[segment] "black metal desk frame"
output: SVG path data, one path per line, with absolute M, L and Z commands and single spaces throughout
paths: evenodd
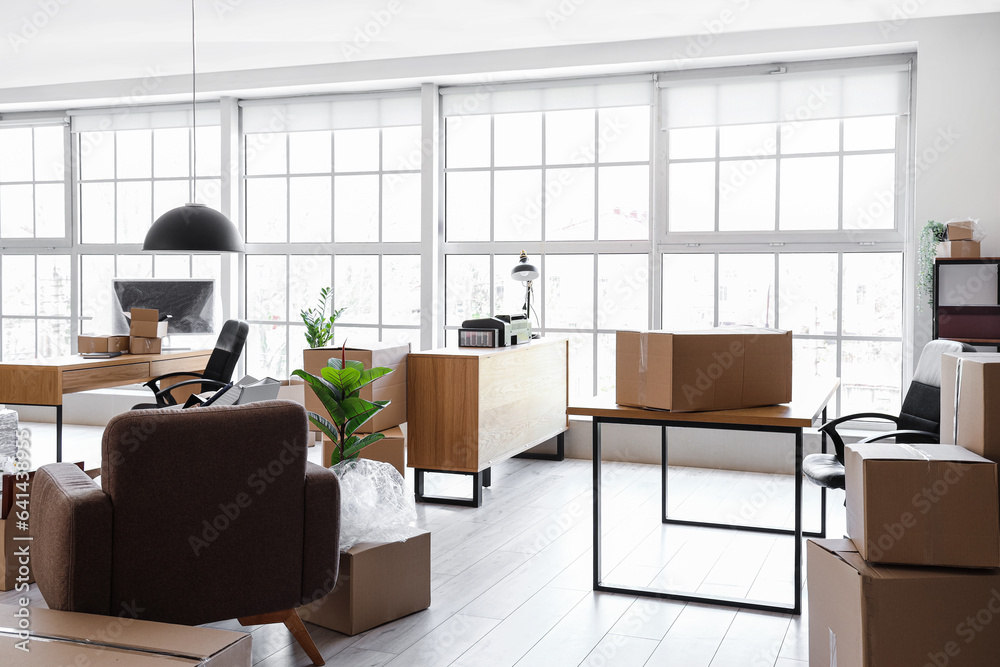
M 802 537 L 826 537 L 826 489 L 821 487 L 821 526 L 819 532 L 804 532 L 802 526 L 802 489 L 803 427 L 701 422 L 677 420 L 607 417 L 594 415 L 593 423 L 593 590 L 603 592 L 712 604 L 764 611 L 774 611 L 801 615 L 802 573 Z M 602 584 L 601 555 L 601 424 L 623 424 L 661 426 L 661 523 L 776 534 L 795 536 L 794 591 L 792 605 L 780 605 L 733 597 L 702 595 L 641 587 L 635 588 Z M 795 528 L 791 529 L 688 520 L 669 517 L 667 507 L 668 480 L 667 427 L 766 432 L 793 435 L 795 440 Z M 827 442 L 825 432 L 821 436 L 822 450 L 826 454 Z M 826 421 L 827 409 L 824 405 L 822 412 L 822 422 Z

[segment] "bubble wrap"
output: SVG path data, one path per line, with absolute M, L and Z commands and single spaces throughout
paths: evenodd
M 18 422 L 18 413 L 12 410 L 0 408 L 0 472 L 7 473 L 11 473 L 15 471 L 14 465 L 16 458 Z
M 365 459 L 353 461 L 343 461 L 331 467 L 341 482 L 341 503 L 340 550 L 345 551 L 360 542 L 386 542 L 403 541 L 412 535 L 409 524 L 417 520 L 413 495 L 407 492 L 403 478 L 392 464 Z

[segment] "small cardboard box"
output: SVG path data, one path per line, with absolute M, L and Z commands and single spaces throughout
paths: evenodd
M 809 609 L 809 667 L 861 667 L 914 666 L 983 667 L 996 664 L 1000 649 L 1000 570 L 985 570 L 883 566 L 866 563 L 849 540 L 810 540 L 807 546 L 807 566 Z
M 953 221 L 946 223 L 946 233 L 948 241 L 954 241 L 973 240 L 975 231 L 974 222 L 970 220 L 962 220 L 958 221 Z
M 391 464 L 405 477 L 405 460 L 406 442 L 405 423 L 400 426 L 394 427 L 382 432 L 385 438 L 364 448 L 359 456 L 366 459 L 384 462 Z M 333 442 L 324 435 L 323 440 L 323 467 L 329 467 L 334 447 Z
M 126 617 L 96 615 L 52 610 L 44 608 L 0 605 L 0 655 L 25 656 L 25 665 L 87 665 L 91 667 L 127 666 L 132 667 L 179 667 L 190 665 L 213 667 L 250 667 L 252 663 L 251 635 L 243 632 L 144 621 Z M 26 639 L 29 653 L 20 653 L 16 647 Z M 18 627 L 24 617 L 28 626 L 26 637 Z
M 967 240 L 952 240 L 939 243 L 936 252 L 937 257 L 946 258 L 977 258 L 981 257 L 981 245 L 979 241 Z
M 131 308 L 130 337 L 155 338 L 161 338 L 167 335 L 168 322 L 165 320 L 159 322 L 159 311 L 154 309 Z
M 683 412 L 762 406 L 789 402 L 792 397 L 792 335 L 790 331 L 754 328 L 722 328 L 703 331 L 668 332 L 664 331 L 617 331 L 617 404 Z
M 940 434 L 942 443 L 956 444 L 996 463 L 1000 463 L 1000 411 L 996 408 L 1000 400 L 1000 353 L 945 353 L 941 361 L 941 411 Z
M 409 344 L 399 345 L 373 343 L 365 346 L 349 347 L 346 351 L 346 359 L 361 361 L 365 368 L 380 367 L 392 368 L 394 372 L 380 378 L 361 390 L 360 397 L 368 401 L 389 400 L 390 404 L 360 428 L 358 434 L 381 432 L 406 422 L 406 359 L 410 349 Z M 341 357 L 341 348 L 317 348 L 303 350 L 303 367 L 308 372 L 319 377 L 322 368 L 326 367 L 330 358 Z M 322 415 L 326 414 L 321 403 L 310 387 L 304 391 L 306 409 Z M 310 423 L 311 430 L 318 429 Z
M 1000 501 L 998 497 L 997 464 L 956 445 L 939 445 L 870 443 L 847 445 L 845 458 L 846 478 L 847 531 L 861 556 L 871 563 L 936 566 L 1000 568 Z
M 157 338 L 137 337 L 135 336 L 130 339 L 131 344 L 130 349 L 130 354 L 161 354 L 162 338 Z
M 414 535 L 403 542 L 373 543 L 360 543 L 341 554 L 338 581 L 333 591 L 324 597 L 298 609 L 303 620 L 352 636 L 375 627 L 429 607 L 431 602 L 430 577 L 430 532 L 414 529 Z
M 130 348 L 129 336 L 120 335 L 78 335 L 78 353 L 96 353 L 119 352 L 128 353 Z

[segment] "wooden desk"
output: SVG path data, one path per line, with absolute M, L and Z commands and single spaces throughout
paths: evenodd
M 407 360 L 408 466 L 416 468 L 415 488 L 417 500 L 479 507 L 482 501 L 482 486 L 490 486 L 489 473 L 491 466 L 556 436 L 561 452 L 563 435 L 568 428 L 566 410 L 568 399 L 568 338 L 551 336 L 510 347 L 496 348 L 446 348 L 409 354 Z M 429 497 L 423 493 L 423 475 L 427 471 L 466 474 L 474 477 L 473 499 Z
M 107 359 L 88 359 L 78 356 L 36 359 L 24 362 L 0 362 L 0 404 L 51 406 L 56 408 L 56 461 L 62 461 L 62 407 L 64 394 L 145 382 L 155 377 L 173 372 L 203 372 L 212 350 L 193 350 L 140 355 L 124 355 Z
M 598 591 L 709 603 L 753 609 L 796 614 L 801 614 L 802 558 L 802 536 L 826 536 L 826 494 L 823 488 L 821 495 L 821 530 L 817 533 L 804 533 L 802 527 L 802 482 L 803 430 L 825 421 L 828 404 L 840 383 L 839 379 L 795 387 L 791 404 L 718 411 L 679 413 L 616 405 L 613 396 L 602 395 L 568 407 L 568 414 L 593 417 L 593 589 Z M 663 523 L 789 535 L 794 535 L 794 593 L 791 605 L 778 605 L 731 597 L 703 595 L 647 588 L 629 588 L 604 584 L 601 563 L 601 425 L 607 423 L 650 425 L 661 427 L 661 518 Z M 669 517 L 667 512 L 668 470 L 667 441 L 667 426 L 676 427 L 772 432 L 794 435 L 795 529 L 788 529 L 687 520 Z M 822 439 L 824 453 L 826 449 L 825 433 Z

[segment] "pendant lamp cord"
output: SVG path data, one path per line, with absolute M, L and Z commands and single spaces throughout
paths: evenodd
M 197 127 L 196 114 L 196 50 L 195 27 L 195 0 L 191 0 L 191 42 L 192 64 L 192 148 L 190 162 L 192 176 L 189 187 L 190 202 L 195 204 L 196 176 Z

